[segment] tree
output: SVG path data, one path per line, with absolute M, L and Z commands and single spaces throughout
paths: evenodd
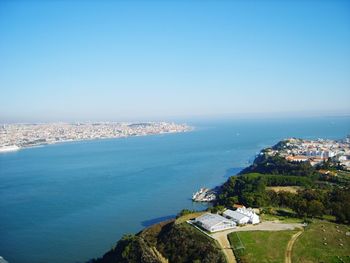
M 350 195 L 349 188 L 335 188 L 330 195 L 330 205 L 332 208 L 332 213 L 336 218 L 338 222 L 345 223 L 350 223 Z
M 322 216 L 324 212 L 324 206 L 320 201 L 316 200 L 312 200 L 307 203 L 307 212 L 308 216 L 314 217 L 318 216 Z
M 296 199 L 293 205 L 293 210 L 301 217 L 303 217 L 307 215 L 307 201 L 305 199 L 299 198 L 297 199 Z

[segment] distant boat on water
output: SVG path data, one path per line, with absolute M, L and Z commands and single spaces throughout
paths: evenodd
M 211 202 L 215 200 L 216 198 L 215 192 L 214 191 L 207 188 L 199 188 L 201 189 L 192 195 L 192 200 L 196 202 Z
M 10 146 L 4 146 L 0 147 L 0 153 L 9 152 L 21 150 L 19 149 L 21 148 L 16 145 L 12 145 Z

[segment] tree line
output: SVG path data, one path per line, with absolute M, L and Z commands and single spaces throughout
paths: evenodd
M 322 189 L 313 189 L 308 185 L 296 193 L 284 192 L 286 191 L 276 192 L 271 190 L 267 190 L 266 187 L 277 182 L 282 182 L 282 185 L 288 185 L 288 182 L 292 182 L 295 185 L 300 185 L 296 178 L 288 176 L 284 180 L 280 179 L 274 180 L 269 179 L 274 176 L 277 178 L 284 177 L 280 175 L 270 175 L 266 176 L 257 174 L 246 174 L 248 175 L 234 176 L 230 177 L 222 187 L 216 205 L 222 205 L 227 207 L 231 207 L 235 204 L 239 203 L 249 207 L 261 207 L 274 206 L 291 208 L 300 217 L 320 217 L 324 215 L 334 215 L 339 222 L 350 223 L 350 196 L 349 187 L 341 187 L 335 186 Z M 300 177 L 301 180 L 306 178 Z

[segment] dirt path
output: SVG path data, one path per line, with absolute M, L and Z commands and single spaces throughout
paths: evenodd
M 297 239 L 302 233 L 303 232 L 302 230 L 298 232 L 292 236 L 287 245 L 287 248 L 285 254 L 285 263 L 290 263 L 292 262 L 291 257 L 292 259 L 292 249 L 294 244 Z
M 257 225 L 248 225 L 241 227 L 237 227 L 237 228 L 224 231 L 217 232 L 210 235 L 213 238 L 218 241 L 218 242 L 221 247 L 223 252 L 226 256 L 228 261 L 228 263 L 236 263 L 236 260 L 232 249 L 231 248 L 228 238 L 228 234 L 233 233 L 231 232 L 250 231 L 274 231 L 289 230 L 293 230 L 297 228 L 302 228 L 302 224 L 296 223 L 285 223 L 269 221 L 265 221 Z
M 274 231 L 289 230 L 293 230 L 298 228 L 302 229 L 303 225 L 299 223 L 285 223 L 270 221 L 264 221 L 257 225 L 247 225 L 240 227 L 223 231 L 217 232 L 210 235 L 215 239 L 219 236 L 223 235 L 227 236 L 229 234 L 233 232 L 248 231 Z
M 218 235 L 218 236 L 214 238 L 217 240 L 222 249 L 222 250 L 226 257 L 228 263 L 236 263 L 236 259 L 231 248 L 227 235 Z

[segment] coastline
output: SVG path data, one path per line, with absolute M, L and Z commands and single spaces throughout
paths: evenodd
M 98 142 L 75 142 L 67 144 L 24 151 L 17 154 L 3 154 L 4 161 L 8 162 L 8 170 L 4 170 L 2 183 L 13 182 L 14 196 L 28 196 L 25 192 L 35 190 L 40 198 L 37 203 L 42 206 L 44 202 L 56 203 L 69 201 L 76 212 L 72 217 L 65 211 L 59 212 L 66 219 L 57 221 L 49 216 L 45 217 L 51 224 L 46 228 L 53 233 L 48 238 L 44 231 L 33 227 L 25 232 L 20 230 L 15 232 L 9 226 L 27 225 L 26 218 L 35 212 L 36 203 L 30 204 L 21 214 L 21 203 L 16 203 L 5 210 L 11 218 L 11 222 L 4 220 L 4 224 L 13 240 L 25 240 L 31 246 L 18 248 L 11 244 L 3 244 L 4 258 L 26 262 L 38 261 L 43 258 L 50 258 L 51 262 L 65 262 L 82 261 L 101 256 L 126 233 L 137 233 L 146 226 L 142 222 L 167 215 L 174 215 L 184 208 L 191 210 L 202 210 L 201 204 L 192 205 L 190 195 L 201 186 L 212 187 L 223 184 L 229 176 L 241 172 L 234 169 L 248 167 L 247 160 L 251 160 L 263 148 L 274 144 L 286 137 L 277 124 L 265 130 L 260 129 L 260 139 L 250 136 L 251 125 L 239 125 L 241 136 L 230 136 L 237 131 L 237 124 L 221 125 L 216 128 L 203 129 L 210 125 L 199 123 L 194 133 L 170 136 L 159 136 L 121 140 L 110 139 Z M 317 138 L 341 138 L 349 132 L 346 125 L 343 130 L 328 132 L 317 128 L 321 132 L 311 135 L 307 127 L 295 136 L 303 137 L 302 132 L 308 137 Z M 65 239 L 56 245 L 67 255 L 58 254 L 53 257 L 52 252 L 47 253 L 50 246 L 41 241 L 57 242 L 61 238 Z M 39 191 L 44 185 L 50 192 L 65 193 L 73 198 L 68 200 L 66 196 L 55 197 Z M 97 159 L 94 150 L 92 157 L 84 155 L 84 159 L 77 157 L 96 147 L 104 152 Z M 59 210 L 44 207 L 41 210 L 44 215 L 56 214 Z M 39 236 L 37 241 L 23 235 L 29 232 Z M 73 250 L 75 242 L 84 241 L 79 251 Z M 177 186 L 180 192 L 172 195 L 170 186 Z M 75 191 L 77 181 L 84 187 L 79 193 Z M 40 256 L 28 255 L 32 251 L 42 251 Z M 96 164 L 96 169 L 90 169 L 90 159 Z M 79 210 L 82 206 L 80 200 L 87 201 L 84 210 Z M 102 160 L 107 169 L 101 170 L 99 164 Z M 109 144 L 114 144 L 106 152 L 102 149 Z M 158 197 L 157 204 L 158 208 L 154 208 L 154 197 Z M 66 165 L 72 164 L 74 169 L 65 169 Z M 4 196 L 4 202 L 10 203 L 11 199 Z M 127 209 L 125 204 L 119 200 L 128 200 Z M 44 220 L 38 219 L 38 224 L 45 224 Z M 18 188 L 22 182 L 26 183 L 24 187 Z M 139 215 L 130 217 L 137 210 Z M 258 122 L 253 128 L 261 128 Z M 116 175 L 124 175 L 126 181 Z M 93 233 L 94 237 L 88 236 L 88 231 Z M 19 250 L 14 255 L 12 248 Z M 46 164 L 46 160 L 50 161 L 50 168 Z M 20 176 L 18 181 L 12 174 Z M 170 208 L 168 198 L 172 198 Z M 165 155 L 171 149 L 172 154 Z M 288 134 L 295 134 L 293 129 Z M 58 162 L 51 160 L 58 157 Z M 34 183 L 29 188 L 29 181 Z M 99 229 L 106 229 L 102 234 Z M 95 192 L 94 197 L 88 193 Z M 150 185 L 151 189 L 143 190 Z M 77 161 L 80 166 L 74 166 Z M 112 167 L 122 167 L 117 170 Z M 30 175 L 24 178 L 24 173 Z M 141 201 L 134 201 L 139 197 Z M 139 195 L 134 194 L 137 190 Z
M 124 260 L 124 252 L 136 253 L 131 256 L 132 260 L 136 256 L 146 254 L 147 250 L 151 246 L 158 251 L 157 248 L 162 252 L 155 255 L 155 261 L 144 261 L 147 262 L 164 262 L 161 260 L 157 259 L 157 255 L 161 254 L 161 259 L 165 259 L 167 263 L 170 257 L 172 260 L 177 259 L 174 252 L 180 252 L 175 249 L 170 252 L 162 249 L 164 245 L 158 246 L 158 243 L 152 243 L 154 239 L 163 241 L 168 239 L 168 242 L 177 242 L 176 235 L 187 237 L 174 247 L 180 247 L 190 239 L 195 239 L 194 235 L 192 236 L 185 230 L 186 235 L 181 233 L 181 223 L 186 228 L 186 222 L 192 225 L 187 219 L 198 218 L 206 212 L 210 214 L 217 214 L 233 207 L 240 207 L 244 206 L 256 208 L 259 213 L 275 216 L 277 215 L 261 210 L 274 204 L 278 209 L 280 204 L 271 202 L 267 204 L 267 200 L 260 200 L 260 204 L 257 205 L 255 197 L 260 198 L 263 194 L 270 199 L 276 197 L 271 193 L 279 192 L 272 189 L 268 190 L 267 186 L 279 186 L 283 187 L 291 185 L 300 189 L 294 192 L 290 191 L 281 191 L 281 197 L 277 197 L 287 203 L 282 207 L 287 207 L 293 211 L 288 214 L 280 215 L 287 219 L 298 220 L 304 219 L 303 226 L 300 222 L 297 227 L 305 226 L 312 223 L 311 221 L 306 224 L 306 220 L 320 219 L 325 221 L 334 222 L 347 225 L 350 221 L 333 211 L 329 212 L 322 208 L 321 197 L 317 197 L 309 200 L 310 193 L 318 194 L 317 189 L 307 188 L 313 185 L 315 188 L 323 180 L 328 183 L 328 179 L 319 175 L 326 169 L 331 169 L 335 167 L 339 152 L 344 151 L 348 159 L 350 156 L 350 137 L 349 135 L 344 139 L 331 141 L 322 139 L 310 140 L 291 138 L 281 140 L 275 145 L 261 149 L 260 154 L 257 155 L 253 163 L 242 170 L 237 174 L 233 175 L 223 184 L 213 189 L 206 188 L 202 188 L 192 196 L 193 202 L 201 202 L 207 193 L 217 189 L 215 194 L 222 193 L 218 200 L 214 199 L 209 201 L 204 201 L 209 203 L 213 202 L 214 206 L 205 210 L 193 210 L 183 209 L 172 221 L 165 217 L 163 221 L 155 222 L 146 226 L 136 234 L 125 235 L 118 241 L 114 247 L 99 258 L 94 258 L 86 263 L 110 263 L 110 258 L 118 258 L 120 255 Z M 327 159 L 323 158 L 323 163 L 312 164 L 310 160 L 302 161 L 295 161 L 288 158 L 285 153 L 299 154 L 303 149 L 297 148 L 300 146 L 310 150 L 310 144 L 315 146 L 316 148 L 323 144 L 327 145 L 327 142 L 332 143 L 329 147 L 329 151 L 333 150 L 337 154 Z M 280 170 L 278 172 L 260 171 L 259 169 L 266 167 L 266 162 L 268 167 L 276 165 Z M 303 207 L 304 202 L 308 202 L 306 207 L 311 207 L 312 204 L 319 202 L 321 208 L 317 211 Z M 234 252 L 233 259 L 229 260 L 226 257 L 226 262 L 240 262 L 240 256 Z M 289 226 L 288 223 L 280 221 L 280 217 L 271 223 L 280 223 L 284 226 L 282 230 L 286 230 Z M 339 193 L 339 189 L 334 188 L 331 184 L 327 190 L 329 194 Z M 244 198 L 244 191 L 257 195 L 249 195 L 250 198 L 242 201 L 238 198 Z M 220 245 L 222 248 L 231 247 L 229 238 L 227 238 L 228 242 Z M 243 190 L 235 191 L 239 179 L 241 181 L 239 185 Z M 214 237 L 196 226 L 194 226 L 207 236 Z M 309 179 L 311 184 L 303 184 L 302 179 Z M 272 229 L 261 229 L 259 230 L 278 231 L 274 225 Z M 225 232 L 221 229 L 215 231 L 224 233 L 226 236 L 231 232 Z M 162 237 L 163 232 L 170 232 L 166 238 Z M 284 166 L 288 168 L 287 173 L 283 173 Z M 195 252 L 191 251 L 195 255 L 200 250 L 199 246 Z M 338 168 L 342 171 L 346 171 L 346 167 Z M 261 222 L 258 215 L 258 223 L 251 222 L 255 225 Z M 301 204 L 303 211 L 298 208 L 298 204 Z M 302 195 L 301 201 L 295 197 Z M 281 179 L 285 180 L 279 182 L 273 179 Z M 255 228 L 247 231 L 256 231 L 259 229 Z M 292 199 L 291 203 L 287 202 L 288 198 Z M 339 200 L 332 201 L 335 205 Z M 329 166 L 325 168 L 326 160 Z M 334 148 L 337 143 L 339 149 Z M 266 221 L 273 221 L 270 219 L 263 219 Z M 214 231 L 204 228 L 212 233 Z M 301 181 L 295 181 L 296 177 Z M 247 223 L 239 223 L 240 226 Z M 334 218 L 329 219 L 330 216 L 334 216 Z M 221 262 L 219 259 L 214 262 Z M 257 166 L 261 168 L 255 170 Z M 186 244 L 182 249 L 186 249 Z M 200 194 L 204 196 L 199 198 Z M 256 189 L 253 185 L 257 185 Z M 341 247 L 345 246 L 341 243 Z M 312 182 L 310 177 L 313 177 Z M 350 170 L 348 174 L 350 177 Z M 317 178 L 314 176 L 318 174 Z
M 30 145 L 20 146 L 14 145 L 12 146 L 19 147 L 15 150 L 3 150 L 1 149 L 5 147 L 0 147 L 0 154 L 3 154 L 16 152 L 27 149 L 43 147 L 53 145 L 63 144 L 68 143 L 83 142 L 94 141 L 105 140 L 124 139 L 136 137 L 144 137 L 162 135 L 178 134 L 185 133 L 193 132 L 196 128 L 191 126 L 188 130 L 180 131 L 163 132 L 151 134 L 140 134 L 124 136 L 110 137 L 93 138 L 77 139 L 67 140 L 63 140 L 52 142 L 41 143 Z
M 0 153 L 14 152 L 20 150 L 21 148 L 16 145 L 11 145 L 13 146 L 8 146 L 0 147 Z

